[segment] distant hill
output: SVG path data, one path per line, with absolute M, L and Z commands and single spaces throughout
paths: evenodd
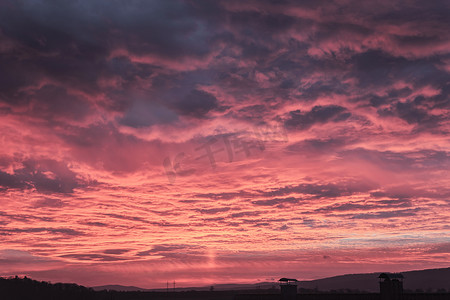
M 96 286 L 90 287 L 95 291 L 101 291 L 105 290 L 114 291 L 152 291 L 154 290 L 131 286 L 113 285 L 103 285 L 101 286 Z
M 344 275 L 309 281 L 301 281 L 299 284 L 300 287 L 311 289 L 317 288 L 319 290 L 357 289 L 365 291 L 374 292 L 379 291 L 377 276 L 381 273 L 358 274 L 354 274 Z M 440 289 L 450 290 L 450 268 L 444 268 L 440 269 L 432 269 L 413 271 L 402 272 L 404 279 L 404 289 L 414 291 L 418 289 L 424 290 L 431 289 L 435 290 Z
M 215 291 L 220 291 L 243 290 L 268 289 L 273 287 L 277 288 L 279 284 L 275 283 L 262 283 L 260 284 L 219 284 L 213 285 Z M 95 286 L 91 288 L 96 291 L 108 290 L 119 291 L 141 291 L 164 292 L 168 289 L 164 288 L 158 289 L 147 289 L 133 286 L 111 285 L 106 285 L 102 286 Z M 209 286 L 197 287 L 193 287 L 169 288 L 169 291 L 173 292 L 174 291 L 178 292 L 187 291 L 209 291 L 211 287 L 209 284 Z
M 343 290 L 347 289 L 371 292 L 379 292 L 378 279 L 380 272 L 375 273 L 349 274 L 308 281 L 300 281 L 298 287 L 306 289 L 316 289 L 320 291 Z M 413 271 L 401 272 L 404 276 L 404 289 L 414 291 L 419 289 L 425 291 L 430 289 L 435 291 L 439 289 L 444 289 L 450 292 L 450 268 L 442 268 L 440 269 L 432 269 Z M 278 283 L 268 282 L 254 284 L 224 284 L 214 285 L 214 290 L 218 291 L 231 290 L 269 289 Z M 132 291 L 163 291 L 166 289 L 145 289 L 132 286 L 108 285 L 92 287 L 95 290 L 101 290 Z M 175 291 L 187 291 L 191 290 L 206 291 L 210 289 L 210 285 L 203 287 L 198 287 L 176 288 Z
M 93 290 L 98 291 L 106 290 L 121 291 L 147 291 L 149 290 L 133 286 L 112 285 L 111 285 L 106 285 L 102 286 L 98 286 L 92 287 Z

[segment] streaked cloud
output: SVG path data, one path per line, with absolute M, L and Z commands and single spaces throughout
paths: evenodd
M 25 275 L 42 280 L 75 282 L 86 285 L 119 284 L 162 288 L 168 280 L 176 280 L 180 286 L 212 284 L 222 282 L 247 282 L 287 276 L 302 279 L 366 271 L 395 271 L 448 266 L 449 171 L 450 69 L 448 4 L 444 1 L 397 0 L 363 4 L 356 1 L 202 1 L 84 1 L 61 3 L 27 1 L 0 3 L 0 204 L 0 264 L 5 275 Z

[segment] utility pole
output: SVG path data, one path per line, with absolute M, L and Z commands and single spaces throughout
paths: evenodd
M 175 281 L 173 281 L 173 289 L 175 293 Z

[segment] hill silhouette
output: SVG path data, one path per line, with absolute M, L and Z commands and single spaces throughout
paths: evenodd
M 24 299 L 42 300 L 57 299 L 77 300 L 82 299 L 88 300 L 101 299 L 109 299 L 106 297 L 101 297 L 102 295 L 89 288 L 75 284 L 65 283 L 57 283 L 53 284 L 43 281 L 37 281 L 26 277 L 21 278 L 17 277 L 6 279 L 4 278 L 0 278 L 0 299 L 10 300 L 11 299 L 17 300 Z
M 17 277 L 0 278 L 0 299 L 13 300 L 31 299 L 36 300 L 113 300 L 150 299 L 157 300 L 161 299 L 204 300 L 210 299 L 221 300 L 231 300 L 240 295 L 247 295 L 256 299 L 277 299 L 280 292 L 276 283 L 270 282 L 251 285 L 225 284 L 214 286 L 214 291 L 210 291 L 210 286 L 197 288 L 181 288 L 173 289 L 150 290 L 142 289 L 138 287 L 114 285 L 90 288 L 72 283 L 57 283 L 53 284 L 43 281 L 37 281 L 26 277 L 21 278 Z M 368 274 L 351 274 L 309 281 L 300 281 L 298 287 L 301 294 L 309 299 L 323 300 L 339 298 L 348 300 L 357 299 L 379 299 L 374 295 L 378 295 L 378 273 L 370 273 Z M 415 297 L 407 299 L 448 299 L 450 295 L 450 268 L 402 272 L 405 278 L 405 292 L 415 292 L 420 294 L 409 294 Z M 429 293 L 429 297 L 422 293 Z M 436 292 L 441 294 L 430 294 Z
M 381 272 L 376 273 L 358 274 L 352 274 L 337 276 L 321 279 L 309 281 L 303 281 L 299 282 L 299 286 L 309 289 L 329 290 L 346 289 L 356 290 L 357 289 L 369 292 L 376 292 L 379 290 L 378 281 L 374 280 Z M 404 279 L 404 289 L 412 291 L 420 290 L 427 291 L 445 290 L 450 291 L 450 268 L 442 268 L 440 269 L 432 269 L 402 272 Z
M 372 292 L 378 292 L 379 289 L 377 277 L 382 272 L 371 273 L 349 274 L 308 281 L 299 281 L 298 287 L 310 290 L 329 291 L 346 290 Z M 450 291 L 450 266 L 449 268 L 431 269 L 401 272 L 405 276 L 404 285 L 404 289 L 412 291 L 420 290 L 425 291 L 432 291 L 443 290 Z M 255 284 L 222 284 L 214 285 L 215 291 L 238 290 L 265 289 L 269 289 L 278 283 L 270 282 L 263 282 Z M 91 287 L 95 290 L 137 291 L 165 291 L 165 289 L 147 289 L 133 286 L 109 285 Z M 206 291 L 210 289 L 210 286 L 204 286 L 202 287 L 194 287 L 176 288 L 175 291 L 187 291 L 191 290 Z
M 235 291 L 196 291 L 174 292 L 160 292 L 154 291 L 150 292 L 136 291 L 124 291 L 122 292 L 110 290 L 95 291 L 94 289 L 70 283 L 57 283 L 53 284 L 43 281 L 37 281 L 26 277 L 20 278 L 16 276 L 12 278 L 0 278 L 0 299 L 3 300 L 139 300 L 143 299 L 162 300 L 178 299 L 187 300 L 233 300 L 238 293 Z

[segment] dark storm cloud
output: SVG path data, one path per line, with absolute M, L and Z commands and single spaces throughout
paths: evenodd
M 105 254 L 109 254 L 118 255 L 126 253 L 132 250 L 130 249 L 108 249 L 104 251 Z
M 432 86 L 441 87 L 446 84 L 449 78 L 449 74 L 437 67 L 441 61 L 442 58 L 435 56 L 428 58 L 408 58 L 396 56 L 380 50 L 369 50 L 355 55 L 354 55 L 346 62 L 353 67 L 350 74 L 358 80 L 358 84 L 360 88 L 364 88 L 382 86 L 390 86 L 393 80 L 397 81 L 402 80 L 410 82 L 416 87 L 420 87 L 428 84 Z
M 411 207 L 413 203 L 409 200 L 381 200 L 377 201 L 357 202 L 352 202 L 341 204 L 335 204 L 317 209 L 314 211 L 319 212 L 330 213 L 344 211 L 365 210 L 369 211 L 375 209 L 385 209 L 387 208 L 392 209 L 404 207 Z
M 450 154 L 445 151 L 426 150 L 405 152 L 382 151 L 370 150 L 362 148 L 357 148 L 352 150 L 346 150 L 339 153 L 340 157 L 353 161 L 357 159 L 363 160 L 377 165 L 385 170 L 398 171 L 422 170 L 441 169 L 446 170 L 450 165 Z
M 111 1 L 107 3 L 100 1 L 55 3 L 48 1 L 19 1 L 3 6 L 0 25 L 4 34 L 19 43 L 35 51 L 35 54 L 54 53 L 58 55 L 51 60 L 53 67 L 62 70 L 62 66 L 57 67 L 58 57 L 71 58 L 73 62 L 94 62 L 98 59 L 104 58 L 112 49 L 119 47 L 125 47 L 134 53 L 153 53 L 161 56 L 172 57 L 179 57 L 193 55 L 201 56 L 207 53 L 208 45 L 204 37 L 207 33 L 206 29 L 191 16 L 189 4 L 181 1 L 162 2 L 156 1 L 146 1 L 130 3 L 126 1 Z M 95 65 L 87 69 L 95 70 Z M 41 62 L 45 64 L 44 56 Z M 89 67 L 86 63 L 82 67 Z
M 326 106 L 315 106 L 308 112 L 303 113 L 299 110 L 289 112 L 289 117 L 284 121 L 284 125 L 289 129 L 298 130 L 304 130 L 308 129 L 315 124 L 322 124 L 328 122 L 337 122 L 344 121 L 352 115 L 344 107 L 336 105 L 328 105 Z
M 218 207 L 220 208 L 203 209 L 198 210 L 200 213 L 205 214 L 217 214 L 223 212 L 229 211 L 232 208 L 226 207 Z
M 230 192 L 216 193 L 196 194 L 195 193 L 194 197 L 210 199 L 221 200 L 228 200 L 240 197 L 249 197 L 253 196 L 253 193 L 244 191 L 240 191 L 236 192 Z
M 383 219 L 387 218 L 406 217 L 411 217 L 417 215 L 418 213 L 421 209 L 419 208 L 414 208 L 414 209 L 392 210 L 386 211 L 382 211 L 370 213 L 357 214 L 352 216 L 351 218 L 354 219 Z
M 348 182 L 336 183 L 306 183 L 295 185 L 286 186 L 274 189 L 262 190 L 253 191 L 253 192 L 242 191 L 234 193 L 219 193 L 199 194 L 195 195 L 202 198 L 228 200 L 237 198 L 250 199 L 259 199 L 252 201 L 252 204 L 262 206 L 275 206 L 287 204 L 293 204 L 310 199 L 333 198 L 361 193 L 368 192 L 377 188 L 377 185 L 371 182 L 355 181 L 346 181 Z M 302 194 L 305 196 L 299 197 L 288 197 L 282 198 L 282 196 L 287 196 L 293 194 Z M 217 212 L 222 212 L 222 210 L 218 210 Z M 263 197 L 268 199 L 260 199 Z M 214 209 L 212 212 L 216 212 Z
M 356 24 L 356 23 L 345 22 L 345 20 L 341 20 L 333 22 L 326 22 L 320 23 L 312 39 L 319 41 L 324 40 L 338 36 L 348 34 L 351 36 L 366 36 L 374 33 L 373 29 L 367 27 L 367 25 Z
M 85 117 L 93 107 L 83 99 L 70 93 L 68 88 L 86 91 L 95 95 L 102 91 L 109 99 L 98 104 L 102 108 L 125 113 L 117 119 L 120 124 L 137 128 L 170 123 L 178 120 L 177 114 L 203 119 L 213 111 L 223 111 L 228 106 L 220 106 L 215 96 L 196 88 L 202 81 L 190 82 L 181 92 L 173 87 L 181 73 L 172 73 L 152 62 L 131 61 L 135 55 L 153 56 L 158 61 L 178 62 L 185 58 L 205 58 L 219 45 L 226 45 L 217 58 L 233 58 L 249 62 L 253 69 L 233 64 L 210 67 L 210 73 L 216 74 L 212 83 L 224 84 L 236 96 L 250 94 L 262 96 L 270 102 L 271 95 L 283 95 L 284 101 L 289 101 L 294 91 L 300 92 L 302 100 L 313 101 L 324 95 L 350 95 L 353 87 L 342 79 L 356 78 L 360 88 L 386 86 L 399 79 L 411 82 L 416 86 L 432 85 L 441 89 L 441 94 L 432 98 L 436 105 L 448 107 L 448 73 L 438 68 L 444 57 L 418 58 L 405 58 L 382 49 L 366 47 L 358 52 L 351 48 L 327 50 L 321 43 L 332 43 L 340 37 L 358 40 L 379 33 L 375 25 L 380 22 L 397 24 L 399 19 L 409 23 L 413 22 L 406 12 L 416 14 L 419 10 L 413 2 L 407 2 L 402 10 L 386 10 L 383 6 L 366 8 L 356 1 L 341 11 L 337 2 L 321 11 L 321 1 L 250 1 L 245 6 L 238 2 L 178 1 L 163 2 L 153 1 L 132 2 L 116 1 L 109 3 L 98 1 L 64 3 L 21 1 L 5 5 L 0 13 L 1 36 L 9 46 L 2 49 L 0 84 L 0 100 L 16 105 L 27 104 L 34 99 L 33 109 L 28 112 L 40 118 L 53 119 L 60 117 L 78 119 Z M 432 34 L 433 29 L 440 33 L 443 24 L 448 22 L 443 13 L 445 4 L 426 4 L 429 14 L 421 15 L 423 34 L 385 34 L 401 47 L 414 47 L 438 44 L 443 39 L 439 33 Z M 351 112 L 340 111 L 337 107 L 324 107 L 307 112 L 292 112 L 286 123 L 292 129 L 305 130 L 317 123 L 334 122 L 348 119 Z M 411 122 L 416 116 L 430 127 L 436 127 L 443 117 L 424 116 L 418 107 L 379 107 L 392 102 L 374 94 L 371 100 L 372 105 L 380 108 L 380 115 L 391 114 Z M 228 116 L 250 120 L 267 117 L 276 105 L 262 109 L 250 102 L 247 111 L 230 112 Z M 274 72 L 276 77 L 269 80 L 275 85 L 265 89 L 252 78 L 254 69 L 263 73 Z M 44 78 L 50 79 L 55 83 L 39 88 L 33 98 L 23 88 L 38 84 Z M 318 72 L 329 72 L 329 76 L 319 78 L 307 86 L 299 88 L 299 82 Z M 324 53 L 331 51 L 334 55 L 323 57 L 311 56 L 307 51 L 315 47 L 323 48 Z M 301 41 L 283 36 L 291 31 L 310 36 Z M 152 101 L 145 101 L 133 96 L 137 90 L 152 96 Z M 178 95 L 172 99 L 155 101 L 163 91 Z M 292 14 L 291 8 L 310 10 L 311 16 Z M 153 83 L 150 91 L 140 86 L 142 79 Z M 102 80 L 113 80 L 115 85 L 106 87 L 99 85 Z M 362 14 L 366 17 L 356 22 L 353 17 Z M 345 52 L 344 62 L 339 55 L 339 51 Z M 240 49 L 237 54 L 229 49 Z M 322 13 L 329 18 L 320 19 Z
M 67 255 L 62 255 L 58 257 L 68 258 L 85 261 L 120 261 L 125 259 L 118 257 L 110 255 L 98 254 L 65 254 Z
M 285 148 L 285 151 L 305 154 L 315 156 L 321 154 L 330 153 L 334 153 L 340 150 L 346 146 L 351 145 L 357 142 L 357 137 L 332 137 L 334 138 L 312 139 L 307 139 L 290 145 Z
M 375 184 L 368 182 L 345 182 L 338 184 L 331 183 L 323 184 L 311 184 L 307 183 L 294 186 L 288 186 L 280 188 L 275 189 L 271 191 L 265 191 L 264 194 L 266 196 L 279 196 L 292 194 L 297 193 L 309 195 L 313 198 L 333 198 L 343 196 L 351 195 L 355 193 L 367 192 L 375 188 Z
M 229 217 L 234 219 L 235 218 L 248 217 L 253 216 L 257 216 L 261 214 L 261 212 L 249 211 L 242 211 L 244 212 L 233 213 L 229 215 Z
M 88 115 L 91 108 L 89 104 L 86 100 L 81 98 L 81 97 L 69 94 L 65 88 L 52 85 L 46 85 L 42 87 L 31 96 L 32 99 L 31 114 L 44 119 L 50 119 L 60 117 L 76 120 L 83 120 Z
M 111 225 L 105 224 L 107 223 L 97 222 L 80 222 L 80 224 L 91 226 L 100 227 L 107 227 Z
M 215 96 L 209 93 L 199 90 L 194 89 L 186 95 L 180 100 L 174 103 L 174 107 L 180 114 L 189 116 L 197 118 L 202 118 L 206 116 L 210 111 L 218 109 L 219 107 L 218 101 Z
M 432 45 L 441 42 L 442 39 L 443 38 L 437 35 L 428 36 L 418 35 L 406 35 L 408 36 L 393 35 L 393 38 L 397 44 L 407 47 L 410 46 L 423 46 Z
M 243 32 L 251 36 L 252 31 L 262 31 L 269 35 L 283 32 L 292 27 L 296 22 L 296 18 L 294 17 L 283 14 L 275 14 L 277 13 L 268 14 L 263 12 L 253 11 L 247 11 L 245 12 L 237 12 L 233 13 L 228 21 L 232 23 L 237 28 L 241 28 Z M 244 57 L 246 56 L 244 52 Z
M 442 25 L 443 27 L 450 22 L 446 13 L 449 8 L 448 2 L 444 1 L 439 1 L 425 2 L 418 0 L 411 0 L 407 1 L 402 1 L 403 6 L 402 6 L 397 9 L 392 9 L 388 6 L 380 7 L 378 9 L 374 9 L 374 7 L 367 7 L 365 11 L 371 18 L 373 21 L 382 22 L 386 22 L 390 24 L 404 24 L 406 23 L 412 25 L 417 28 L 423 28 L 427 30 L 427 32 L 431 31 L 433 25 L 438 24 Z M 363 4 L 359 6 L 354 6 L 351 8 L 355 11 L 362 8 Z M 423 22 L 417 22 L 418 18 Z M 371 9 L 373 10 L 371 12 L 367 11 Z M 355 1 L 356 4 L 361 2 Z M 434 29 L 442 29 L 441 27 Z M 426 13 L 422 12 L 426 11 Z
M 368 101 L 367 105 L 377 108 L 382 107 L 386 107 L 395 103 L 399 101 L 399 98 L 406 98 L 411 95 L 413 91 L 409 87 L 399 88 L 401 89 L 394 88 L 386 91 L 387 95 L 378 95 L 373 93 L 361 96 L 350 101 L 355 102 L 364 102 Z
M 60 208 L 66 205 L 65 204 L 65 203 L 59 199 L 45 198 L 43 199 L 38 200 L 34 203 L 34 207 L 38 208 L 47 207 Z
M 86 185 L 81 179 L 77 178 L 77 174 L 70 170 L 65 163 L 49 159 L 39 159 L 41 160 L 30 159 L 26 160 L 22 161 L 22 168 L 15 169 L 13 174 L 0 171 L 0 186 L 2 190 L 11 189 L 20 189 L 35 188 L 38 192 L 47 193 L 72 193 L 74 189 Z
M 198 256 L 202 257 L 204 253 L 202 252 L 203 247 L 194 245 L 174 244 L 162 244 L 160 245 L 156 245 L 152 247 L 153 248 L 148 250 L 139 252 L 135 255 L 142 257 L 156 255 L 160 255 L 169 258 L 179 258 L 188 257 L 192 258 Z
M 347 203 L 343 204 L 338 204 L 325 207 L 315 210 L 318 212 L 332 212 L 339 211 L 358 210 L 370 210 L 376 207 L 377 206 L 371 205 L 362 204 L 354 203 Z
M 125 1 L 115 1 L 108 3 L 100 1 L 55 3 L 48 1 L 20 1 L 3 5 L 0 11 L 0 38 L 10 47 L 3 47 L 0 62 L 0 101 L 5 101 L 13 106 L 28 105 L 30 101 L 34 101 L 30 114 L 44 119 L 61 117 L 79 120 L 83 118 L 91 108 L 87 102 L 67 92 L 68 87 L 96 95 L 101 91 L 106 93 L 112 101 L 100 104 L 107 109 L 124 111 L 133 102 L 127 94 L 134 90 L 138 81 L 146 78 L 155 73 L 155 69 L 148 64 L 132 62 L 125 56 L 111 56 L 115 50 L 126 50 L 128 55 L 147 55 L 174 60 L 190 57 L 202 58 L 210 52 L 208 27 L 201 21 L 193 17 L 194 10 L 189 3 L 178 1 L 166 2 L 150 1 L 129 3 Z M 181 112 L 198 117 L 214 108 L 216 104 L 215 99 L 203 94 L 187 95 L 187 101 L 194 101 L 193 105 L 182 101 L 179 108 Z M 122 122 L 126 125 L 137 127 L 148 126 L 165 120 L 160 118 L 147 120 L 146 115 L 134 115 L 129 112 Z M 55 84 L 40 87 L 32 96 L 26 88 L 39 85 L 41 81 L 51 81 Z M 102 80 L 114 80 L 118 75 L 117 85 L 102 89 L 99 85 Z M 168 112 L 169 118 L 174 119 L 174 113 Z
M 9 214 L 2 211 L 0 211 L 0 217 L 5 220 L 9 223 L 11 221 L 16 221 L 24 223 L 29 223 L 37 221 L 51 222 L 54 221 L 54 217 L 44 217 L 36 216 L 29 214 L 21 214 L 17 213 L 13 214 Z
M 12 175 L 2 171 L 0 171 L 0 185 L 2 189 L 17 188 L 23 188 L 28 187 L 28 184 L 22 180 L 21 179 L 20 177 Z
M 69 228 L 46 228 L 40 227 L 38 228 L 10 228 L 0 229 L 0 235 L 7 235 L 23 233 L 45 233 L 60 234 L 64 236 L 81 236 L 85 234 L 84 232 L 79 231 Z
M 417 97 L 414 101 L 402 102 L 397 102 L 388 108 L 380 109 L 378 110 L 378 114 L 383 117 L 392 116 L 400 118 L 406 121 L 407 123 L 417 125 L 419 129 L 434 128 L 439 126 L 441 121 L 445 121 L 446 117 L 441 115 L 435 115 L 430 113 L 428 109 L 422 108 L 424 103 L 420 103 L 427 101 L 422 97 Z
M 394 204 L 394 205 L 399 204 L 399 205 L 403 202 L 406 204 L 410 202 L 413 199 L 421 198 L 432 199 L 440 199 L 447 203 L 450 196 L 450 189 L 446 188 L 442 188 L 437 190 L 422 188 L 413 188 L 409 186 L 400 185 L 396 186 L 386 187 L 382 190 L 373 192 L 370 192 L 370 196 L 375 199 L 377 203 L 385 204 L 389 205 Z
M 252 204 L 262 206 L 278 206 L 286 204 L 293 204 L 297 203 L 302 200 L 294 197 L 288 197 L 286 198 L 277 198 L 265 200 L 262 200 L 252 201 Z
M 121 124 L 136 128 L 147 127 L 156 124 L 168 124 L 178 120 L 178 116 L 175 112 L 160 104 L 156 102 L 148 101 L 144 101 L 138 100 L 133 103 L 126 112 L 124 116 L 119 121 Z M 196 109 L 205 111 L 206 110 L 200 107 Z M 190 104 L 185 104 L 186 107 Z M 195 106 L 192 104 L 191 108 Z M 192 110 L 190 113 L 194 113 Z M 197 105 L 201 104 L 199 102 Z M 196 113 L 200 113 L 199 111 Z
M 121 215 L 117 214 L 113 214 L 107 213 L 109 214 L 104 214 L 105 216 L 113 218 L 125 220 L 142 223 L 152 223 L 151 221 L 147 220 L 144 218 L 132 216 Z
M 348 89 L 349 91 L 350 86 L 339 81 L 335 78 L 334 78 L 327 81 L 323 80 L 315 82 L 309 87 L 301 89 L 302 94 L 300 98 L 307 100 L 315 100 L 320 97 L 332 94 L 348 94 Z

